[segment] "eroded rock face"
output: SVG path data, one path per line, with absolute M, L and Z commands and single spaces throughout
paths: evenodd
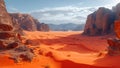
M 6 9 L 6 7 L 4 1 L 5 0 L 0 0 L 0 42 L 1 46 L 0 44 L 0 50 L 2 49 L 6 49 L 6 48 L 10 46 L 8 45 L 12 42 L 15 42 L 16 41 L 15 38 L 19 40 L 16 35 L 18 33 L 16 32 L 15 34 L 14 29 L 12 22 L 12 20 Z
M 38 31 L 49 31 L 50 29 L 48 25 L 49 24 L 41 23 L 36 19 L 34 19 L 36 26 Z
M 108 54 L 113 56 L 114 55 L 120 55 L 120 20 L 116 20 L 118 21 L 115 21 L 114 28 L 115 34 L 116 32 L 116 38 L 114 39 L 109 39 L 107 40 L 109 45 L 108 48 Z
M 17 21 L 20 26 L 23 30 L 32 31 L 49 31 L 49 26 L 46 24 L 41 23 L 36 19 L 34 19 L 31 15 L 27 14 L 14 13 L 10 13 L 11 17 L 16 21 Z
M 119 38 L 120 40 L 120 20 L 116 20 L 118 21 L 115 21 L 114 27 L 115 25 L 114 30 L 115 31 L 117 38 Z
M 37 30 L 36 25 L 34 22 L 33 16 L 32 18 L 30 15 L 26 14 L 14 13 L 9 14 L 12 16 L 10 17 L 12 17 L 19 23 L 20 27 L 24 29 L 24 30 L 31 31 L 36 31 Z
M 26 46 L 22 43 L 21 35 L 20 35 L 18 30 L 20 29 L 16 27 L 20 25 L 15 24 L 18 22 L 11 18 L 11 17 L 6 10 L 5 3 L 4 5 L 4 0 L 0 0 L 0 55 L 2 51 L 3 52 L 6 52 L 3 50 L 9 50 L 11 51 L 6 53 L 12 56 L 9 57 L 13 59 L 16 61 L 18 60 L 19 62 L 19 57 L 21 59 L 25 59 L 25 62 L 27 60 L 28 61 L 32 61 L 32 59 L 34 56 L 33 52 L 31 52 L 32 49 Z M 15 51 L 20 48 L 21 48 L 20 50 L 23 51 L 21 52 Z M 20 47 L 24 47 L 22 48 L 26 47 L 26 50 L 24 51 L 21 50 L 24 50 Z M 24 55 L 24 57 L 21 57 L 21 55 Z M 4 55 L 3 53 L 2 55 Z
M 15 18 L 11 17 L 12 18 L 12 22 L 14 27 L 14 32 L 16 32 L 21 35 L 24 35 L 23 29 L 21 28 L 19 23 L 18 22 Z
M 116 15 L 116 19 L 119 20 L 120 20 L 120 3 L 119 3 L 113 8 L 113 12 L 114 11 Z
M 10 25 L 6 24 L 0 24 L 0 31 L 12 31 L 13 29 L 14 28 Z
M 0 39 L 8 39 L 14 37 L 15 37 L 15 33 L 11 32 L 0 32 Z
M 114 23 L 114 30 L 112 31 L 115 31 L 116 38 L 114 39 L 109 39 L 107 40 L 109 45 L 108 48 L 108 54 L 113 56 L 114 55 L 120 55 L 120 3 L 118 4 L 114 7 L 113 8 L 113 12 L 114 12 L 116 16 L 115 17 L 116 19 Z
M 113 32 L 112 29 L 113 31 L 113 25 L 115 18 L 115 14 L 110 10 L 106 8 L 102 7 L 100 8 L 96 11 L 93 13 L 89 15 L 88 15 L 85 27 L 84 32 L 85 35 L 103 35 Z
M 6 7 L 4 1 L 5 0 L 0 0 L 0 24 L 4 24 L 11 25 L 12 27 L 12 22 L 11 18 L 7 12 Z
M 50 29 L 48 25 L 44 23 L 41 23 L 37 25 L 37 30 L 40 31 L 49 31 Z

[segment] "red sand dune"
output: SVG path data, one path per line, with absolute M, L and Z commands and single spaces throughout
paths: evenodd
M 120 60 L 120 56 L 107 56 L 106 53 L 107 45 L 108 47 L 106 40 L 109 36 L 98 36 L 90 37 L 81 35 L 81 32 L 29 32 L 25 31 L 26 35 L 25 34 L 24 38 L 29 39 L 32 41 L 31 47 L 37 47 L 35 50 L 36 56 L 31 63 L 27 62 L 23 62 L 19 63 L 18 64 L 14 63 L 14 61 L 10 59 L 6 56 L 0 56 L 0 68 L 120 68 L 120 64 L 119 66 L 120 61 L 117 60 Z

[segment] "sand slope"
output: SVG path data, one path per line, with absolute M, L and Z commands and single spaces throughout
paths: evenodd
M 98 36 L 90 37 L 81 35 L 82 32 L 36 32 L 29 32 L 25 31 L 26 35 L 25 34 L 24 38 L 29 39 L 33 42 L 28 46 L 35 48 L 36 57 L 34 59 L 31 63 L 27 62 L 20 62 L 22 63 L 15 64 L 13 60 L 10 59 L 6 56 L 0 56 L 0 68 L 118 68 L 120 67 L 119 63 L 120 61 L 118 61 L 120 58 L 120 56 L 107 56 L 106 53 L 108 53 L 104 50 L 106 50 L 108 45 L 107 46 L 106 39 L 111 36 Z

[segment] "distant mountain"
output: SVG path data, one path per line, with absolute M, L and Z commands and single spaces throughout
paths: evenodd
M 77 24 L 71 23 L 68 23 L 64 24 L 48 24 L 51 30 L 56 31 L 69 31 L 70 30 L 75 31 L 79 31 L 84 29 L 84 24 Z

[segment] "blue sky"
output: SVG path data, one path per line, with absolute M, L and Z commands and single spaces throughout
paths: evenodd
M 58 24 L 63 23 L 76 23 L 78 24 L 85 23 L 87 15 L 93 12 L 99 8 L 97 7 L 104 7 L 111 8 L 111 7 L 116 5 L 119 1 L 120 2 L 119 0 L 5 0 L 8 12 L 12 12 L 27 13 L 31 14 L 31 15 L 41 21 L 41 22 L 50 23 Z

